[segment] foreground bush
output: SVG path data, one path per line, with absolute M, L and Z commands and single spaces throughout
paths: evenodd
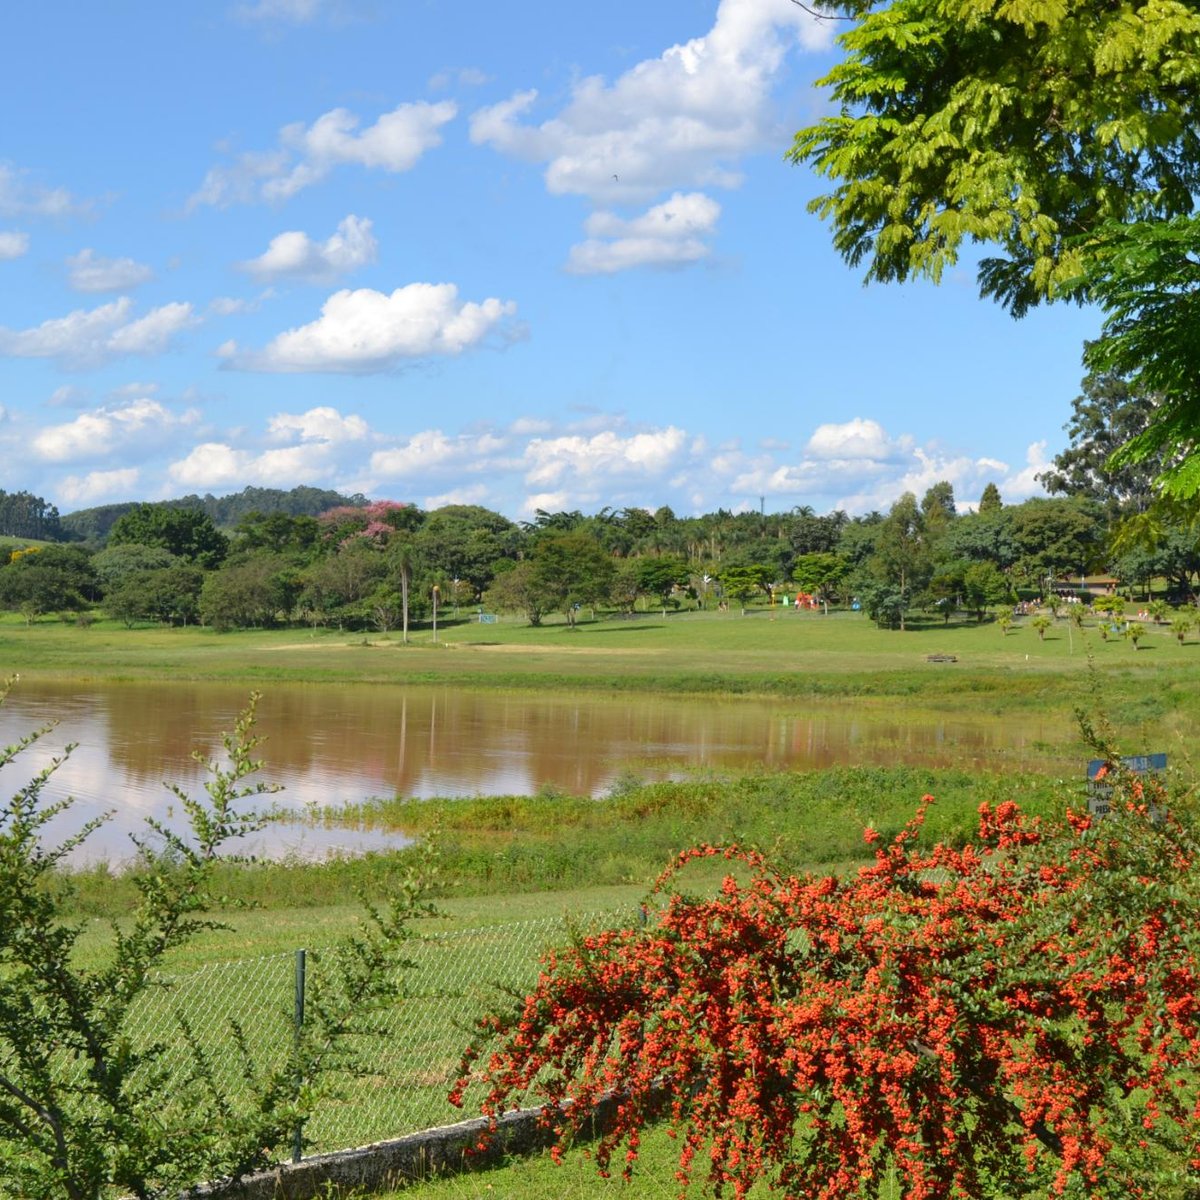
M 212 886 L 220 854 L 244 834 L 262 827 L 247 801 L 276 789 L 252 779 L 259 767 L 253 729 L 255 697 L 224 742 L 227 761 L 209 763 L 205 797 L 195 798 L 172 788 L 187 825 L 181 832 L 151 820 L 131 880 L 139 899 L 126 921 L 113 925 L 109 952 L 97 967 L 81 966 L 77 946 L 83 926 L 70 920 L 69 882 L 55 869 L 104 819 L 92 821 L 59 845 L 45 844 L 48 825 L 72 803 L 47 801 L 43 793 L 62 759 L 55 760 L 0 806 L 0 1197 L 94 1200 L 113 1194 L 151 1200 L 202 1182 L 234 1180 L 302 1145 L 301 1125 L 316 1104 L 331 1072 L 354 1065 L 349 1046 L 371 1008 L 398 995 L 396 970 L 411 916 L 429 911 L 422 899 L 423 877 L 415 872 L 393 887 L 388 905 L 369 909 L 360 931 L 333 950 L 320 987 L 310 987 L 305 1021 L 283 1063 L 259 1062 L 252 1032 L 232 1025 L 228 1034 L 242 1073 L 239 1094 L 233 1096 L 182 1018 L 176 1039 L 190 1051 L 190 1068 L 182 1074 L 169 1067 L 164 1043 L 140 1044 L 129 1035 L 129 1017 L 150 990 L 167 987 L 159 972 L 165 956 L 204 930 L 222 928 L 213 914 L 224 903 Z M 0 767 L 7 766 L 47 731 L 43 730 L 0 752 Z
M 965 847 L 917 847 L 928 795 L 909 826 L 887 844 L 869 829 L 876 861 L 849 878 L 779 876 L 755 853 L 705 846 L 683 854 L 658 883 L 659 911 L 641 928 L 597 933 L 547 957 L 537 988 L 511 1012 L 485 1019 L 465 1057 L 454 1100 L 478 1071 L 488 1087 L 484 1111 L 495 1116 L 533 1094 L 545 1102 L 544 1118 L 563 1146 L 606 1092 L 619 1097 L 614 1125 L 593 1151 L 603 1173 L 621 1146 L 624 1171 L 634 1170 L 641 1130 L 661 1117 L 681 1143 L 678 1177 L 685 1184 L 697 1170 L 738 1197 L 763 1178 L 789 1197 L 824 1200 L 899 1194 L 907 1198 L 1195 1196 L 1199 1187 L 1200 906 L 1194 814 L 1186 803 L 1167 815 L 1161 794 L 1152 810 L 1140 783 L 1115 771 L 1114 814 L 1100 822 L 1074 811 L 1061 823 L 1032 821 L 1012 803 L 980 806 L 977 836 Z M 688 862 L 716 854 L 741 865 L 714 900 L 683 893 L 679 872 Z

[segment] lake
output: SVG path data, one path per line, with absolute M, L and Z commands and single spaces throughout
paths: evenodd
M 1072 731 L 1058 719 L 919 716 L 848 700 L 809 709 L 793 701 L 652 698 L 548 692 L 507 693 L 431 687 L 272 684 L 259 705 L 263 778 L 286 789 L 271 800 L 297 810 L 394 794 L 413 797 L 532 794 L 547 786 L 600 797 L 624 772 L 658 779 L 695 769 L 820 767 L 854 763 L 903 763 L 1053 770 L 1079 763 Z M 6 744 L 53 720 L 57 727 L 0 774 L 0 787 L 9 796 L 69 741 L 78 746 L 53 779 L 46 795 L 75 797 L 75 807 L 55 827 L 60 832 L 79 827 L 82 820 L 111 810 L 114 815 L 79 858 L 125 859 L 130 853 L 128 834 L 140 828 L 145 816 L 172 817 L 168 780 L 198 791 L 204 775 L 190 756 L 197 749 L 207 758 L 221 751 L 220 734 L 231 727 L 249 692 L 246 687 L 205 683 L 47 683 L 22 680 L 0 710 L 0 736 Z M 249 849 L 258 854 L 315 856 L 403 842 L 371 830 L 328 829 L 310 821 L 273 826 Z

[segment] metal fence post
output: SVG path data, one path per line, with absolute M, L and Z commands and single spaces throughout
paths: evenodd
M 294 1034 L 294 1043 L 298 1060 L 304 1019 L 305 986 L 306 972 L 306 950 L 298 949 L 295 954 Z M 294 1131 L 292 1163 L 299 1163 L 302 1157 L 303 1139 L 302 1133 L 303 1121 L 298 1121 Z M 296 1098 L 298 1101 L 301 1084 L 299 1061 L 297 1061 Z

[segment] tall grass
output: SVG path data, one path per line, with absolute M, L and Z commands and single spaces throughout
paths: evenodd
M 864 858 L 863 830 L 869 825 L 888 837 L 903 828 L 923 794 L 935 794 L 924 837 L 960 844 L 972 834 L 979 803 L 1015 799 L 1034 813 L 1061 812 L 1066 786 L 1045 776 L 895 766 L 834 768 L 800 772 L 751 773 L 650 783 L 624 778 L 607 798 L 595 799 L 548 792 L 538 795 L 429 800 L 380 800 L 325 811 L 320 819 L 377 825 L 435 840 L 440 849 L 441 893 L 460 897 L 575 890 L 582 887 L 647 886 L 676 853 L 700 842 L 760 846 L 784 870 L 830 867 Z M 382 896 L 405 864 L 406 851 L 316 862 L 293 861 L 222 864 L 213 887 L 233 904 L 271 910 L 300 910 L 353 904 L 358 895 Z M 102 863 L 69 876 L 74 908 L 81 916 L 120 916 L 136 899 L 128 880 Z M 1082 795 L 1082 776 L 1073 789 Z

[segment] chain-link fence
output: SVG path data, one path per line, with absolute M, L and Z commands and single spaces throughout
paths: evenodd
M 448 1104 L 446 1097 L 476 1020 L 503 999 L 499 989 L 528 990 L 536 980 L 541 953 L 569 936 L 563 920 L 536 920 L 420 937 L 405 944 L 405 955 L 414 964 L 403 971 L 402 1000 L 369 1017 L 370 1031 L 351 1035 L 354 1070 L 337 1073 L 304 1130 L 304 1154 L 351 1148 L 463 1119 L 464 1112 Z M 158 1065 L 183 1075 L 192 1070 L 198 1050 L 214 1079 L 235 1106 L 247 1087 L 247 1053 L 260 1071 L 285 1064 L 295 1031 L 297 1015 L 297 955 L 286 953 L 205 966 L 163 978 L 145 992 L 130 1015 L 128 1033 L 135 1044 L 159 1043 L 170 1047 Z M 571 926 L 593 928 L 630 919 L 632 914 L 609 914 L 572 917 Z M 319 981 L 324 959 L 319 948 L 306 952 L 303 971 L 309 985 Z M 471 1113 L 471 1093 L 467 1093 L 466 1112 Z

